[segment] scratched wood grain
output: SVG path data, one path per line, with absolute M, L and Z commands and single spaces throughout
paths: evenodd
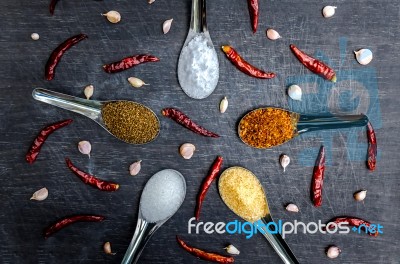
M 220 79 L 216 90 L 209 98 L 199 101 L 190 99 L 180 89 L 176 72 L 177 60 L 188 29 L 191 4 L 189 0 L 158 0 L 150 6 L 146 0 L 122 1 L 59 1 L 54 16 L 48 14 L 48 1 L 2 1 L 0 5 L 0 78 L 0 171 L 1 183 L 0 238 L 0 263 L 120 263 L 134 231 L 141 190 L 151 175 L 164 168 L 178 169 L 185 176 L 187 183 L 187 196 L 180 210 L 156 233 L 143 252 L 140 263 L 204 263 L 178 248 L 174 235 L 179 234 L 190 244 L 209 250 L 223 253 L 223 247 L 230 242 L 243 252 L 236 259 L 236 263 L 280 263 L 279 258 L 260 235 L 247 239 L 242 235 L 188 234 L 187 222 L 193 215 L 197 191 L 216 155 L 225 157 L 224 167 L 240 165 L 252 170 L 259 178 L 267 192 L 271 211 L 275 218 L 287 221 L 326 221 L 337 215 L 354 215 L 384 225 L 384 234 L 376 238 L 355 234 L 341 235 L 303 234 L 291 235 L 286 239 L 301 263 L 328 263 L 324 250 L 328 245 L 337 244 L 343 251 L 336 263 L 400 264 L 399 241 L 399 173 L 399 96 L 400 2 L 388 0 L 260 1 L 259 33 L 251 34 L 246 0 L 208 1 L 208 26 L 219 57 Z M 325 109 L 340 113 L 342 106 L 338 103 L 341 96 L 362 108 L 349 109 L 347 113 L 360 112 L 378 102 L 381 108 L 373 108 L 374 122 L 379 123 L 377 134 L 380 158 L 376 172 L 368 172 L 362 159 L 350 160 L 351 153 L 366 148 L 365 130 L 361 129 L 315 133 L 270 150 L 257 150 L 245 146 L 236 135 L 237 120 L 246 112 L 259 106 L 272 105 L 316 114 Z M 117 141 L 89 119 L 34 101 L 31 96 L 32 88 L 41 87 L 83 97 L 83 87 L 89 84 L 95 85 L 94 99 L 126 99 L 138 101 L 152 108 L 160 116 L 162 131 L 156 142 L 142 146 L 133 146 Z M 284 90 L 292 77 L 310 75 L 296 60 L 287 47 L 292 42 L 313 55 L 326 56 L 337 71 L 348 72 L 348 80 L 333 87 L 318 78 L 304 83 L 305 99 L 300 103 L 289 102 Z M 313 162 L 318 148 L 322 144 L 327 145 L 330 163 L 326 175 L 323 206 L 317 209 L 312 206 L 308 196 Z M 227 43 L 233 45 L 245 58 L 256 66 L 276 72 L 278 77 L 272 80 L 253 79 L 236 70 L 225 58 L 219 47 Z M 171 121 L 161 117 L 160 109 L 171 106 L 178 107 L 206 127 L 221 134 L 221 139 L 204 138 L 189 132 Z M 50 136 L 35 164 L 29 166 L 24 160 L 24 155 L 39 129 L 47 124 L 65 118 L 74 118 L 74 123 Z M 65 167 L 64 157 L 70 157 L 74 163 L 102 178 L 119 182 L 122 188 L 116 193 L 104 193 L 83 184 Z M 81 32 L 90 36 L 66 53 L 57 69 L 55 80 L 50 82 L 44 81 L 44 65 L 51 51 L 66 38 Z M 81 213 L 103 214 L 107 218 L 103 223 L 77 224 L 44 241 L 42 229 L 64 216 Z M 160 62 L 145 65 L 114 75 L 105 74 L 100 65 L 137 53 L 151 53 L 161 58 Z M 202 214 L 202 221 L 227 222 L 238 218 L 224 206 L 213 184 L 206 198 Z M 365 69 L 355 62 L 352 50 L 368 46 L 374 53 L 374 60 L 369 67 L 376 76 L 361 87 L 356 79 L 369 80 L 370 73 L 356 73 Z M 192 160 L 183 160 L 178 153 L 179 145 L 186 142 L 195 143 L 197 150 Z M 92 141 L 93 149 L 90 159 L 80 154 L 76 148 L 77 142 L 84 139 Z M 107 22 L 99 13 L 117 9 L 122 15 L 121 23 L 114 25 Z M 42 202 L 29 201 L 30 195 L 41 187 L 47 187 L 50 193 L 48 199 Z M 141 89 L 132 89 L 125 79 L 135 75 L 151 85 Z M 140 159 L 144 161 L 141 173 L 135 177 L 128 176 L 128 164 Z M 278 165 L 278 156 L 284 152 L 293 159 L 284 175 Z M 338 6 L 336 15 L 328 20 L 322 18 L 321 9 L 326 4 Z M 266 40 L 265 31 L 269 26 L 277 29 L 284 38 L 274 42 Z M 351 195 L 362 187 L 369 191 L 365 203 L 356 203 Z M 218 105 L 223 96 L 228 96 L 230 107 L 224 115 L 219 114 Z M 294 201 L 300 208 L 299 214 L 285 212 L 284 204 Z M 102 251 L 102 243 L 111 241 L 115 256 L 107 256 Z M 162 35 L 162 21 L 174 18 L 171 30 L 167 35 Z M 29 35 L 34 32 L 40 33 L 40 41 L 32 41 Z M 340 53 L 339 39 L 346 40 L 345 52 Z M 375 95 L 362 90 L 376 86 Z M 324 93 L 325 85 L 331 94 Z M 320 92 L 323 96 L 311 97 Z

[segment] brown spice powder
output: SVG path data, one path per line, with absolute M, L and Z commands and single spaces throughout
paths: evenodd
M 255 110 L 247 114 L 241 121 L 239 125 L 239 136 L 248 145 L 258 148 L 267 148 L 279 145 L 289 140 L 295 136 L 297 123 L 299 115 L 285 110 L 274 108 L 264 108 Z
M 128 143 L 135 144 L 143 144 L 153 140 L 158 135 L 160 127 L 158 119 L 154 113 L 144 106 L 137 103 L 126 101 L 107 102 L 102 108 L 102 117 L 105 124 L 109 131 L 118 138 Z
M 259 181 L 253 173 L 248 170 L 241 167 L 231 167 L 223 172 L 221 176 L 218 184 L 221 197 L 225 203 L 232 211 L 245 220 L 252 223 L 260 219 L 269 213 L 267 202 L 264 191 Z

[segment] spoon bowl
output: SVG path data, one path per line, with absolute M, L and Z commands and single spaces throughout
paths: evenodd
M 183 91 L 190 97 L 194 99 L 203 99 L 209 96 L 215 89 L 217 85 L 219 77 L 219 69 L 218 58 L 209 33 L 206 22 L 206 0 L 193 0 L 192 3 L 191 19 L 189 31 L 180 54 L 178 64 L 178 80 Z
M 318 116 L 301 114 L 280 108 L 272 107 L 256 108 L 243 116 L 239 122 L 238 129 L 238 135 L 242 142 L 251 147 L 263 149 L 278 146 L 304 133 L 314 131 L 355 127 L 362 127 L 367 125 L 368 121 L 368 117 L 365 115 L 332 115 Z M 264 121 L 269 124 L 263 124 L 260 116 L 271 118 L 271 121 Z M 257 115 L 256 121 L 250 120 Z M 274 134 L 269 130 L 278 131 Z
M 220 195 L 225 204 L 237 215 L 248 222 L 252 223 L 266 238 L 285 264 L 297 264 L 299 263 L 289 247 L 278 232 L 275 229 L 271 231 L 270 223 L 274 222 L 270 213 L 266 196 L 263 187 L 255 175 L 250 171 L 241 167 L 230 167 L 223 172 L 219 178 L 218 187 Z
M 158 118 L 156 114 L 149 108 L 140 103 L 124 100 L 99 101 L 95 100 L 89 100 L 68 95 L 41 88 L 37 88 L 33 90 L 32 95 L 34 99 L 45 103 L 83 115 L 93 120 L 98 124 L 110 134 L 116 138 L 127 143 L 131 144 L 140 145 L 149 143 L 156 139 L 160 132 L 160 123 Z M 127 102 L 131 104 L 134 104 L 139 107 L 144 111 L 148 111 L 148 115 L 152 117 L 157 125 L 157 131 L 151 131 L 151 135 L 149 139 L 144 142 L 137 143 L 137 142 L 128 141 L 114 134 L 109 128 L 104 121 L 102 111 L 104 106 L 110 103 L 117 103 L 120 102 Z
M 160 227 L 177 212 L 184 200 L 186 193 L 186 183 L 182 174 L 175 170 L 170 169 L 166 169 L 156 173 L 149 179 L 144 188 L 141 196 L 139 210 L 138 219 L 135 232 L 128 248 L 121 263 L 123 264 L 136 263 L 138 260 L 145 246 L 155 232 Z

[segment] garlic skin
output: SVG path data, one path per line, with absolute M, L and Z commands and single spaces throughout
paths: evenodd
M 240 252 L 236 247 L 232 245 L 228 245 L 228 246 L 224 248 L 227 252 L 228 253 L 232 255 L 239 255 L 240 253 Z
M 301 101 L 302 95 L 302 89 L 297 85 L 291 85 L 288 89 L 288 93 L 289 97 L 293 99 L 294 100 L 296 100 Z
M 280 163 L 282 167 L 284 172 L 285 172 L 286 167 L 290 164 L 290 157 L 284 154 L 283 153 L 280 157 Z
M 111 245 L 110 242 L 105 242 L 103 246 L 103 249 L 105 253 L 110 255 L 114 255 L 117 253 L 113 253 L 111 249 Z
M 367 190 L 361 190 L 353 194 L 355 200 L 358 201 L 362 201 L 366 198 Z
M 220 104 L 219 109 L 220 107 L 220 113 L 225 113 L 228 107 L 228 103 L 229 105 L 227 98 L 228 97 L 224 97 L 221 101 Z
M 105 16 L 106 16 L 107 20 L 110 22 L 115 24 L 116 23 L 120 22 L 121 18 L 121 16 L 119 12 L 113 10 L 108 12 L 100 15 Z
M 163 26 L 163 33 L 166 34 L 170 31 L 171 26 L 173 19 L 169 19 L 169 20 L 164 21 Z
M 266 34 L 268 39 L 272 40 L 276 40 L 280 38 L 281 38 L 280 34 L 275 30 L 271 28 L 269 28 L 268 30 L 267 28 Z
M 286 210 L 290 212 L 295 212 L 295 213 L 299 212 L 299 209 L 297 205 L 291 203 L 286 206 Z
M 329 258 L 333 259 L 338 257 L 341 252 L 341 251 L 338 247 L 334 246 L 331 246 L 327 249 L 326 254 L 328 257 Z
M 45 200 L 48 196 L 48 190 L 47 188 L 43 188 L 39 190 L 34 193 L 33 194 L 31 198 L 29 199 L 32 200 L 41 201 Z
M 78 148 L 79 152 L 85 155 L 88 155 L 90 159 L 91 147 L 91 145 L 89 141 L 80 141 L 78 144 Z
M 357 51 L 354 51 L 356 58 L 359 64 L 363 65 L 367 65 L 368 64 L 372 61 L 373 57 L 372 51 L 368 49 L 361 49 Z
M 183 143 L 185 144 L 181 145 L 179 150 L 181 155 L 184 159 L 190 159 L 193 155 L 195 150 L 195 146 L 193 144 L 189 143 Z
M 38 33 L 32 33 L 31 36 L 32 40 L 36 40 L 34 41 L 39 40 L 40 37 Z
M 141 168 L 141 164 L 142 160 L 139 160 L 139 161 L 132 163 L 129 168 L 130 174 L 131 176 L 135 176 L 140 172 Z
M 89 85 L 85 87 L 84 90 L 84 94 L 86 98 L 87 99 L 89 100 L 93 95 L 94 91 L 94 87 L 93 85 Z
M 145 83 L 145 82 L 138 78 L 134 77 L 130 77 L 129 76 L 128 81 L 133 87 L 138 88 L 142 87 L 144 85 L 150 85 Z
M 323 15 L 325 18 L 329 18 L 333 16 L 335 13 L 335 9 L 338 7 L 334 6 L 325 6 L 322 11 Z

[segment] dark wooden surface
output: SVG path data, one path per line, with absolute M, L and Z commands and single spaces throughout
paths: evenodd
M 59 1 L 54 16 L 49 16 L 47 0 L 33 1 L 4 1 L 0 2 L 0 132 L 0 169 L 1 187 L 0 238 L 0 263 L 119 263 L 133 235 L 141 191 L 146 181 L 156 172 L 165 168 L 177 169 L 185 176 L 187 183 L 186 199 L 180 210 L 156 233 L 143 252 L 140 263 L 204 263 L 178 248 L 174 235 L 179 234 L 190 244 L 223 254 L 223 247 L 231 242 L 241 250 L 236 263 L 280 263 L 279 258 L 260 234 L 248 240 L 243 235 L 187 234 L 187 222 L 193 215 L 196 193 L 216 154 L 225 157 L 224 168 L 238 164 L 252 170 L 262 182 L 268 196 L 270 208 L 275 219 L 324 222 L 339 214 L 361 217 L 384 226 L 384 233 L 376 238 L 352 233 L 347 235 L 297 234 L 286 239 L 301 263 L 399 263 L 399 142 L 399 96 L 400 2 L 388 0 L 374 1 L 288 1 L 260 1 L 259 33 L 252 35 L 246 0 L 208 1 L 208 26 L 219 57 L 220 77 L 218 87 L 209 98 L 199 101 L 188 98 L 179 87 L 176 71 L 178 56 L 189 26 L 190 0 L 158 0 L 150 6 L 146 0 L 122 1 Z M 256 150 L 242 144 L 236 134 L 237 120 L 249 110 L 266 104 L 308 113 L 337 112 L 346 114 L 363 112 L 368 114 L 376 127 L 380 158 L 375 173 L 368 172 L 365 165 L 366 141 L 364 129 L 311 133 L 271 150 Z M 33 100 L 31 94 L 34 87 L 41 87 L 82 97 L 83 87 L 89 84 L 95 85 L 94 99 L 126 99 L 140 102 L 152 108 L 160 116 L 162 131 L 156 142 L 142 146 L 133 146 L 118 141 L 89 119 Z M 339 75 L 338 83 L 334 85 L 310 74 L 291 54 L 288 45 L 293 42 L 302 49 L 323 59 L 335 68 Z M 309 188 L 313 163 L 320 144 L 327 146 L 328 162 L 322 208 L 314 208 L 309 199 Z M 218 47 L 227 43 L 233 45 L 245 58 L 256 66 L 276 72 L 278 77 L 272 80 L 257 80 L 242 74 L 229 63 Z M 24 161 L 24 155 L 38 131 L 46 124 L 66 118 L 73 118 L 75 123 L 51 136 L 43 148 L 36 163 L 31 166 Z M 206 127 L 223 135 L 218 140 L 195 135 L 160 115 L 161 108 L 178 107 Z M 83 184 L 66 168 L 64 157 L 69 157 L 79 166 L 105 179 L 117 181 L 122 185 L 116 193 L 104 193 Z M 50 82 L 44 80 L 44 66 L 51 51 L 65 39 L 77 33 L 85 33 L 90 37 L 67 52 L 58 67 L 55 79 Z M 46 240 L 41 236 L 43 228 L 64 216 L 81 213 L 102 214 L 108 218 L 102 223 L 75 224 Z M 100 65 L 137 53 L 152 53 L 162 60 L 158 63 L 148 64 L 114 75 L 105 74 Z M 232 221 L 238 218 L 224 206 L 214 184 L 207 195 L 202 214 L 202 221 Z M 374 52 L 374 59 L 369 66 L 357 65 L 352 50 L 368 47 Z M 292 102 L 286 97 L 285 88 L 292 83 L 300 83 L 305 94 L 302 102 Z M 197 151 L 191 160 L 183 160 L 177 150 L 186 141 L 196 145 Z M 93 147 L 91 160 L 77 152 L 77 144 L 80 140 L 90 140 Z M 114 25 L 107 22 L 99 13 L 117 9 L 122 15 L 121 23 Z M 329 261 L 323 251 L 332 243 L 343 249 L 338 260 Z M 31 193 L 46 186 L 50 193 L 48 199 L 42 202 L 29 201 Z M 133 89 L 125 79 L 134 75 L 152 84 L 141 89 Z M 321 16 L 322 7 L 328 4 L 338 6 L 336 15 L 328 21 Z M 274 42 L 265 39 L 265 29 L 269 27 L 277 28 L 283 38 Z M 278 163 L 278 156 L 284 152 L 293 159 L 284 175 Z M 140 175 L 129 177 L 128 168 L 131 162 L 143 159 Z M 355 202 L 351 194 L 364 187 L 369 192 L 364 203 Z M 220 115 L 217 104 L 226 95 L 230 103 L 227 113 Z M 294 214 L 284 211 L 284 204 L 294 201 L 300 208 L 300 213 Z M 102 250 L 102 243 L 110 240 L 116 256 L 106 256 Z M 162 35 L 162 22 L 174 17 L 171 31 L 166 35 Z M 39 42 L 29 39 L 32 32 L 40 33 Z

